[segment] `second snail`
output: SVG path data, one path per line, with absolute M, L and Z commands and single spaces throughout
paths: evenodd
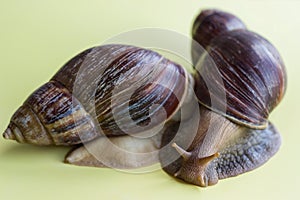
M 126 169 L 144 167 L 159 161 L 165 172 L 188 183 L 203 187 L 216 184 L 218 180 L 238 175 L 257 168 L 269 160 L 279 149 L 281 142 L 280 134 L 275 127 L 267 118 L 284 96 L 287 81 L 285 67 L 279 53 L 271 43 L 261 36 L 248 30 L 243 22 L 232 14 L 217 10 L 204 10 L 195 19 L 192 30 L 193 44 L 191 49 L 194 69 L 188 73 L 183 67 L 153 51 L 129 45 L 106 45 L 92 48 L 84 51 L 70 60 L 45 84 L 32 93 L 12 117 L 9 125 L 3 135 L 5 139 L 15 140 L 20 143 L 27 143 L 36 145 L 69 146 L 74 148 L 66 155 L 65 162 L 77 165 Z M 208 59 L 213 59 L 215 67 L 205 64 Z M 114 146 L 127 150 L 116 154 Z

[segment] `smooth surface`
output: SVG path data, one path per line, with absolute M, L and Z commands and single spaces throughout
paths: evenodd
M 0 5 L 0 22 L 1 26 L 0 39 L 0 95 L 0 132 L 4 131 L 12 114 L 32 91 L 45 82 L 70 58 L 79 52 L 89 47 L 97 45 L 114 35 L 137 28 L 150 27 L 167 28 L 186 35 L 190 34 L 192 21 L 201 8 L 217 8 L 237 14 L 246 24 L 249 28 L 261 34 L 272 42 L 279 50 L 286 64 L 288 73 L 288 87 L 286 95 L 282 103 L 275 109 L 270 118 L 282 134 L 283 143 L 279 153 L 266 164 L 255 171 L 233 178 L 221 181 L 215 186 L 204 189 L 176 181 L 161 170 L 152 173 L 140 174 L 131 174 L 108 169 L 102 169 L 79 167 L 68 165 L 62 162 L 68 148 L 56 148 L 22 145 L 0 138 L 0 199 L 7 199 L 95 199 L 168 199 L 177 200 L 188 199 L 231 199 L 257 199 L 297 199 L 299 185 L 298 181 L 300 177 L 299 144 L 300 136 L 298 128 L 299 124 L 300 80 L 299 54 L 300 40 L 300 18 L 298 13 L 300 8 L 300 0 L 246 0 L 242 1 L 232 0 L 200 0 L 196 1 L 188 0 L 163 0 L 141 1 L 136 0 L 122 1 L 111 0 L 73 1 L 69 0 L 61 1 L 31 1 L 2 0 Z

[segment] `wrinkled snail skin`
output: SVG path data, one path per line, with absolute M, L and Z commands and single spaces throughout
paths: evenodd
M 73 58 L 60 69 L 49 82 L 45 84 L 35 91 L 15 113 L 12 118 L 7 130 L 3 134 L 4 138 L 16 140 L 21 143 L 28 143 L 40 145 L 72 145 L 90 141 L 101 135 L 114 136 L 138 133 L 142 130 L 149 130 L 176 114 L 186 95 L 189 76 L 183 68 L 158 54 L 150 50 L 126 45 L 105 45 L 86 50 Z M 151 105 L 156 105 L 156 109 L 151 109 Z M 129 107 L 128 112 L 123 111 Z M 97 128 L 99 123 L 101 131 Z
M 187 145 L 185 140 L 190 140 L 190 138 L 179 136 L 180 140 L 173 139 L 179 135 L 185 136 L 192 132 L 193 127 L 189 127 L 189 122 L 187 121 L 182 125 L 186 127 L 182 132 L 178 132 L 178 127 L 181 122 L 175 122 L 166 129 L 162 139 L 162 147 L 166 147 L 159 154 L 160 161 L 165 171 L 172 176 L 184 180 L 185 182 L 204 187 L 216 184 L 218 180 L 239 175 L 252 170 L 260 166 L 269 160 L 279 149 L 281 142 L 280 134 L 270 122 L 266 129 L 261 130 L 257 129 L 252 129 L 235 125 L 227 119 L 209 110 L 203 106 L 200 106 L 201 112 L 197 134 L 187 149 L 181 148 Z M 178 158 L 173 162 L 169 161 L 174 158 Z

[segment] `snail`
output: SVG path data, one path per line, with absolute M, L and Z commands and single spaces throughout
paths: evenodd
M 31 94 L 19 109 L 14 113 L 8 126 L 3 135 L 4 139 L 11 139 L 21 143 L 26 143 L 40 145 L 52 145 L 73 146 L 92 141 L 90 145 L 103 143 L 103 139 L 96 139 L 102 136 L 111 137 L 110 141 L 120 147 L 136 145 L 136 151 L 140 152 L 146 149 L 155 149 L 159 148 L 157 143 L 146 145 L 151 139 L 140 139 L 129 136 L 136 134 L 147 136 L 165 124 L 168 119 L 187 118 L 191 110 L 184 113 L 180 112 L 182 106 L 189 105 L 192 98 L 193 84 L 193 79 L 184 68 L 153 51 L 133 46 L 112 44 L 87 49 L 70 60 L 53 76 L 49 82 L 43 85 Z M 95 158 L 82 152 L 83 147 L 78 147 L 77 151 L 73 149 L 66 157 L 66 162 L 79 165 L 103 166 Z M 111 163 L 120 163 L 119 168 L 128 168 L 142 165 L 137 161 L 131 163 L 129 158 L 124 159 L 128 162 L 123 163 L 122 158 Z M 153 162 L 158 160 L 157 152 L 153 157 Z M 82 157 L 78 163 L 78 155 Z M 138 150 L 137 143 L 142 147 Z
M 70 60 L 45 84 L 32 93 L 20 108 L 16 111 L 3 135 L 4 138 L 37 145 L 61 145 L 75 147 L 66 155 L 65 162 L 77 165 L 101 167 L 131 168 L 142 167 L 158 161 L 167 173 L 186 182 L 203 187 L 216 184 L 218 180 L 237 175 L 252 170 L 263 164 L 278 151 L 281 141 L 279 133 L 273 124 L 268 121 L 269 114 L 281 100 L 286 90 L 286 74 L 284 65 L 277 50 L 267 40 L 255 33 L 249 31 L 240 19 L 228 13 L 215 10 L 205 10 L 197 17 L 193 27 L 193 37 L 206 51 L 199 51 L 196 44 L 192 46 L 192 56 L 195 68 L 190 74 L 181 66 L 150 50 L 134 46 L 113 44 L 95 47 L 84 51 Z M 153 152 L 150 156 L 137 156 L 133 154 L 117 154 L 111 146 L 107 146 L 107 141 L 119 147 L 138 153 Z M 107 163 L 96 158 L 102 155 L 104 150 Z M 211 57 L 217 66 L 215 68 L 208 64 Z M 198 102 L 196 106 L 192 103 L 196 98 Z M 97 155 L 92 154 L 89 150 L 95 151 Z
M 43 85 L 32 94 L 28 98 L 20 108 L 15 112 L 7 129 L 3 136 L 8 139 L 14 139 L 21 143 L 27 143 L 43 145 L 73 145 L 92 140 L 100 136 L 96 127 L 98 122 L 105 136 L 112 136 L 125 135 L 128 128 L 131 134 L 141 130 L 133 130 L 142 127 L 143 131 L 153 128 L 162 121 L 164 113 L 169 119 L 177 112 L 187 93 L 188 74 L 183 68 L 152 51 L 136 47 L 124 45 L 105 45 L 86 50 L 73 58 L 60 69 L 49 82 Z M 129 104 L 128 114 L 119 108 L 125 107 Z M 159 105 L 154 110 L 150 107 L 154 105 Z M 125 98 L 126 94 L 133 95 L 129 98 Z M 116 123 L 115 118 L 122 120 Z M 94 96 L 89 92 L 95 92 Z M 117 125 L 123 125 L 122 129 Z M 150 117 L 152 121 L 149 126 Z M 161 112 L 162 108 L 166 113 Z M 135 89 L 132 93 L 131 88 Z
M 278 151 L 281 141 L 279 133 L 273 124 L 268 121 L 268 116 L 281 100 L 286 90 L 286 73 L 284 64 L 279 54 L 273 45 L 261 36 L 248 30 L 241 20 L 231 14 L 217 10 L 203 10 L 195 20 L 192 33 L 195 40 L 205 48 L 207 52 L 200 52 L 197 48 L 192 50 L 193 60 L 196 70 L 194 75 L 195 83 L 195 92 L 199 100 L 201 116 L 196 136 L 190 146 L 186 145 L 183 136 L 180 141 L 174 138 L 178 126 L 174 125 L 167 130 L 162 139 L 162 146 L 170 146 L 160 153 L 161 164 L 173 158 L 169 155 L 180 156 L 182 157 L 162 168 L 169 174 L 192 184 L 204 187 L 216 184 L 219 179 L 235 176 L 254 169 L 263 164 Z M 215 67 L 209 64 L 203 65 L 210 58 L 214 61 Z M 187 136 L 192 128 L 188 127 L 182 134 Z

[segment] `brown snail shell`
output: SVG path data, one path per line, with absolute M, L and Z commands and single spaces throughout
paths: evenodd
M 196 66 L 198 72 L 196 80 L 196 94 L 200 102 L 206 106 L 217 112 L 221 112 L 217 107 L 226 107 L 226 112 L 220 113 L 235 122 L 253 128 L 265 128 L 267 125 L 269 113 L 274 109 L 281 100 L 286 90 L 286 75 L 285 68 L 279 54 L 273 45 L 259 35 L 247 30 L 235 30 L 223 34 L 213 40 L 209 46 L 208 53 L 203 55 L 202 59 L 209 55 L 215 62 L 218 73 L 214 70 L 210 70 L 208 66 Z M 206 82 L 213 83 L 217 76 L 221 77 L 222 83 L 216 82 L 210 85 L 210 91 L 207 90 Z M 211 103 L 210 95 L 214 97 L 217 102 L 216 108 L 211 108 L 210 101 Z M 225 90 L 226 98 L 226 102 L 221 94 L 219 96 L 221 90 Z M 201 74 L 205 75 L 205 82 L 203 78 Z
M 209 38 L 204 45 L 207 50 L 199 59 L 199 63 L 195 66 L 197 73 L 195 78 L 196 82 L 195 88 L 199 101 L 204 105 L 217 112 L 223 112 L 219 108 L 226 108 L 226 112 L 221 114 L 227 117 L 237 123 L 254 128 L 265 128 L 267 124 L 269 114 L 277 105 L 281 101 L 286 89 L 286 74 L 285 67 L 279 53 L 271 43 L 261 36 L 253 32 L 246 30 L 244 25 L 237 17 L 225 12 L 213 10 L 205 10 L 199 16 L 194 24 L 199 32 L 194 32 L 193 37 L 195 40 L 203 44 L 203 38 Z M 215 62 L 215 69 L 208 65 L 200 64 L 209 57 Z M 213 109 L 211 106 L 211 96 L 217 103 Z M 214 26 L 211 32 L 206 29 L 207 24 Z M 226 102 L 221 91 L 225 91 Z M 206 83 L 211 83 L 209 90 Z M 208 36 L 210 32 L 212 36 Z
M 50 81 L 42 86 L 29 96 L 22 106 L 15 112 L 7 129 L 3 135 L 7 139 L 13 139 L 23 143 L 29 143 L 41 145 L 73 145 L 89 141 L 101 135 L 112 136 L 138 133 L 142 130 L 146 131 L 161 124 L 176 113 L 187 94 L 188 76 L 183 68 L 158 54 L 150 50 L 126 45 L 106 45 L 89 49 L 74 57 L 59 70 Z M 99 131 L 98 122 L 102 130 Z

